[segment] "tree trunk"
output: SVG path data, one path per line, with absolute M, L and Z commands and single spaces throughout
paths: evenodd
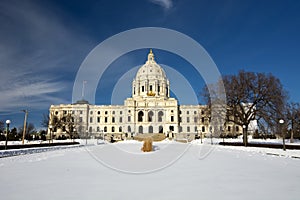
M 292 127 L 291 132 L 290 143 L 293 143 L 294 141 L 294 137 L 293 139 L 294 135 L 294 131 Z

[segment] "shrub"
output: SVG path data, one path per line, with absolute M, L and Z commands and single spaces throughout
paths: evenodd
M 145 138 L 144 141 L 143 146 L 141 150 L 144 152 L 151 152 L 153 147 L 152 144 L 153 142 L 151 137 L 147 137 L 149 138 Z

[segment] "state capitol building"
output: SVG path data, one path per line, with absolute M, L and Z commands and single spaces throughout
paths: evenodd
M 102 135 L 112 136 L 118 139 L 122 139 L 140 134 L 150 133 L 162 133 L 171 138 L 181 134 L 186 135 L 191 135 L 194 137 L 200 134 L 208 137 L 211 133 L 211 129 L 206 105 L 179 105 L 177 99 L 170 97 L 170 84 L 165 72 L 161 66 L 156 63 L 152 50 L 150 50 L 147 61 L 138 70 L 135 77 L 132 82 L 132 94 L 130 98 L 125 99 L 124 105 L 90 105 L 85 99 L 72 104 L 51 105 L 50 112 L 49 126 L 55 139 L 60 136 L 69 137 L 69 133 L 75 131 L 81 134 L 89 135 L 89 137 L 98 137 Z M 222 131 L 235 134 L 242 134 L 242 127 L 227 122 Z M 68 120 L 73 122 L 72 126 L 67 125 Z M 58 120 L 62 120 L 62 124 L 57 126 Z M 66 117 L 71 115 L 71 120 Z

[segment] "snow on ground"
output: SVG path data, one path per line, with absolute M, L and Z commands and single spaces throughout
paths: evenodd
M 141 153 L 142 142 L 128 141 L 112 144 L 91 145 L 87 147 L 78 147 L 25 155 L 4 158 L 0 158 L 0 198 L 5 200 L 14 199 L 135 199 L 201 199 L 207 200 L 220 199 L 265 199 L 290 199 L 299 199 L 300 193 L 300 159 L 294 158 L 290 155 L 300 155 L 298 150 L 289 150 L 283 155 L 283 151 L 279 149 L 274 149 L 275 153 L 283 156 L 268 155 L 271 149 L 220 146 L 216 145 L 210 146 L 210 140 L 204 140 L 205 145 L 196 140 L 191 144 L 185 144 L 167 141 L 153 143 L 157 150 L 150 153 Z M 143 164 L 155 167 L 159 162 L 163 163 L 176 154 L 181 154 L 171 164 L 152 172 L 145 166 L 149 173 L 132 173 L 130 169 L 128 173 L 120 172 L 118 168 L 127 167 L 126 170 L 136 167 L 138 171 Z M 109 155 L 112 166 L 105 165 L 101 159 L 108 159 Z
M 24 144 L 34 144 L 49 143 L 49 140 L 44 141 L 42 140 L 24 140 Z M 81 141 L 80 139 L 74 139 L 76 140 L 69 139 L 65 139 L 67 140 L 53 140 L 50 142 L 56 143 L 60 143 Z M 21 145 L 22 143 L 22 141 L 8 141 L 7 144 L 10 145 Z M 0 141 L 0 145 L 5 145 L 6 141 Z

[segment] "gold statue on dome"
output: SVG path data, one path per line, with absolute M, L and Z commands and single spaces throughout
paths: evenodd
M 153 96 L 157 95 L 153 92 L 151 91 L 147 93 L 147 96 Z

